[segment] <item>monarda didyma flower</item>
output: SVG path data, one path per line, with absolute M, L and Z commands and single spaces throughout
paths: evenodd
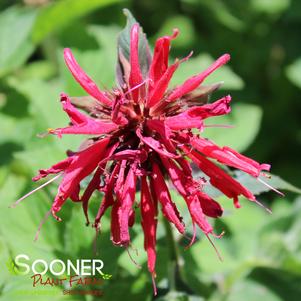
M 58 175 L 43 186 L 61 176 L 61 182 L 50 211 L 57 220 L 61 220 L 57 214 L 68 199 L 82 203 L 84 213 L 89 224 L 88 211 L 89 200 L 95 191 L 101 191 L 103 196 L 93 224 L 99 230 L 102 216 L 110 207 L 111 215 L 111 239 L 114 245 L 127 247 L 130 243 L 130 234 L 129 229 L 135 223 L 135 211 L 139 209 L 141 214 L 141 223 L 144 234 L 144 246 L 148 256 L 148 269 L 155 278 L 157 214 L 159 206 L 164 216 L 182 235 L 186 230 L 181 215 L 171 197 L 167 183 L 169 180 L 183 198 L 189 211 L 195 230 L 195 223 L 208 238 L 214 232 L 206 217 L 217 218 L 223 215 L 223 210 L 219 203 L 206 194 L 203 189 L 207 181 L 234 202 L 235 207 L 240 208 L 238 197 L 243 196 L 253 202 L 258 203 L 254 195 L 219 166 L 226 165 L 243 171 L 257 178 L 263 170 L 270 170 L 270 165 L 260 164 L 228 147 L 221 147 L 197 133 L 204 132 L 206 118 L 230 113 L 230 95 L 207 104 L 210 94 L 218 88 L 220 84 L 210 85 L 201 85 L 208 75 L 229 61 L 230 55 L 225 53 L 204 71 L 188 79 L 182 84 L 176 87 L 168 88 L 169 82 L 180 64 L 189 59 L 190 55 L 169 65 L 168 61 L 171 41 L 179 34 L 176 28 L 172 35 L 157 39 L 152 57 L 144 33 L 129 14 L 129 23 L 119 37 L 118 44 L 117 87 L 109 91 L 102 91 L 81 68 L 76 61 L 70 49 L 64 49 L 65 62 L 75 79 L 90 96 L 74 98 L 61 93 L 61 105 L 70 118 L 70 125 L 64 128 L 50 129 L 50 133 L 59 136 L 73 134 L 90 136 L 76 152 L 67 152 L 67 158 L 47 169 L 42 169 L 33 180 L 37 181 L 51 174 Z M 192 161 L 208 178 L 194 179 L 191 167 Z M 90 175 L 89 182 L 81 194 L 80 183 Z M 135 199 L 137 189 L 141 191 L 141 200 Z

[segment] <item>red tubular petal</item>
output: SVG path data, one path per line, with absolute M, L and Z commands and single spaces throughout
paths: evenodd
M 49 130 L 50 133 L 60 136 L 63 134 L 81 134 L 96 135 L 105 134 L 117 129 L 118 127 L 117 125 L 111 122 L 103 122 L 97 119 L 94 119 L 79 112 L 71 103 L 70 98 L 65 94 L 61 94 L 61 102 L 64 110 L 70 118 L 72 125 L 64 128 L 52 129 Z
M 162 211 L 165 217 L 171 222 L 175 225 L 179 232 L 183 234 L 185 231 L 185 227 L 181 217 L 177 209 L 175 204 L 172 201 L 169 192 L 168 187 L 167 187 L 160 169 L 156 163 L 154 163 L 153 166 L 153 172 L 152 177 L 154 185 L 154 189 L 158 199 L 162 206 Z
M 159 120 L 149 119 L 146 123 L 147 126 L 150 130 L 155 132 L 159 134 L 164 145 L 168 152 L 173 153 L 177 152 L 176 151 L 176 147 L 175 147 L 170 139 L 171 135 L 172 137 L 172 132 L 171 130 L 166 124 L 163 120 Z
M 155 186 L 154 179 L 151 177 L 149 177 L 149 188 L 154 205 L 155 209 L 155 214 L 157 217 L 158 213 L 158 198 L 155 190 Z
M 118 213 L 120 209 L 121 204 L 121 200 L 119 200 L 117 199 L 113 204 L 111 212 L 111 239 L 114 245 L 120 245 L 121 243 L 120 232 L 119 215 Z
M 269 170 L 270 165 L 262 164 L 262 165 L 255 161 L 251 159 L 240 154 L 234 150 L 228 147 L 221 148 L 210 141 L 202 138 L 195 138 L 191 140 L 191 144 L 195 149 L 204 154 L 204 155 L 217 160 L 219 162 L 235 168 L 237 168 L 255 177 L 258 177 L 260 173 L 263 169 L 268 168 Z
M 123 188 L 124 182 L 125 172 L 127 161 L 125 160 L 123 160 L 120 167 L 117 179 L 115 184 L 114 191 L 117 197 L 121 199 L 122 198 Z
M 142 83 L 143 80 L 140 66 L 139 59 L 138 47 L 139 41 L 139 30 L 140 32 L 139 24 L 134 24 L 131 30 L 130 49 L 130 64 L 131 68 L 129 78 L 129 83 L 131 88 L 133 88 L 141 83 Z M 132 91 L 133 100 L 137 102 L 139 93 L 139 88 Z
M 99 189 L 101 179 L 101 175 L 103 174 L 106 164 L 106 160 L 105 163 L 100 164 L 93 176 L 91 181 L 90 181 L 81 198 L 84 214 L 86 218 L 86 222 L 87 226 L 90 222 L 89 223 L 88 213 L 88 209 L 89 201 L 92 195 L 95 190 Z M 119 144 L 120 143 L 116 143 L 109 147 L 104 155 L 104 157 L 108 157 L 115 151 Z
M 88 117 L 77 110 L 72 104 L 70 99 L 68 95 L 64 93 L 61 93 L 61 102 L 63 109 L 68 115 L 72 124 L 74 125 L 78 125 L 84 123 L 85 123 L 88 118 Z
M 170 117 L 166 118 L 165 124 L 171 129 L 176 131 L 179 130 L 196 128 L 201 129 L 203 128 L 203 122 L 201 118 L 194 118 L 196 117 L 191 118 L 187 112 L 186 112 Z
M 136 131 L 137 136 L 139 137 L 141 141 L 147 145 L 158 153 L 164 156 L 171 158 L 177 158 L 180 156 L 169 152 L 164 148 L 160 142 L 151 137 L 145 137 L 141 134 L 141 130 L 138 128 Z
M 228 95 L 212 103 L 201 106 L 193 107 L 189 109 L 185 112 L 190 118 L 197 118 L 206 119 L 206 118 L 215 116 L 224 115 L 230 113 L 231 109 L 230 105 L 229 105 L 231 101 L 231 97 L 232 96 Z
M 151 107 L 155 105 L 162 99 L 165 92 L 172 77 L 174 73 L 177 69 L 180 63 L 180 61 L 178 61 L 169 67 L 167 69 L 161 77 L 157 82 L 152 90 L 149 97 L 147 101 L 147 107 Z
M 186 176 L 183 172 L 172 160 L 161 157 L 161 161 L 163 162 L 164 166 L 169 173 L 169 175 L 175 187 L 182 196 L 186 199 L 189 195 L 191 196 L 196 195 L 199 199 L 202 210 L 205 215 L 212 217 L 217 217 L 222 216 L 223 210 L 219 204 L 207 195 L 203 193 L 198 189 L 196 190 L 193 186 L 198 186 L 191 176 Z
M 176 38 L 179 32 L 178 28 L 173 30 L 173 35 L 171 36 L 167 36 L 161 37 L 157 40 L 155 45 L 153 59 L 150 67 L 149 76 L 153 83 L 154 84 L 158 81 L 165 72 L 168 67 L 168 60 L 170 45 L 171 40 Z
M 95 190 L 99 189 L 101 178 L 100 178 L 103 173 L 106 166 L 107 160 L 103 163 L 99 164 L 99 166 L 94 174 L 92 179 L 89 183 L 81 199 L 83 209 L 86 219 L 87 226 L 89 224 L 88 211 L 89 200 Z M 104 153 L 104 157 L 110 157 L 113 152 L 115 151 L 119 144 L 119 142 L 118 142 L 107 148 L 105 155 Z
M 225 172 L 203 156 L 195 151 L 191 151 L 186 147 L 182 147 L 187 153 L 188 157 L 190 157 L 199 167 L 210 179 L 210 183 L 230 198 L 232 198 L 236 207 L 239 207 L 238 198 L 239 195 L 242 195 L 252 201 L 256 201 L 255 196 L 248 190 L 230 176 Z
M 148 259 L 148 268 L 151 274 L 155 274 L 156 252 L 156 233 L 157 225 L 156 210 L 155 205 L 152 200 L 149 189 L 147 184 L 146 177 L 141 177 L 141 200 L 140 204 L 141 216 L 141 224 L 143 229 L 144 235 L 144 247 L 147 253 Z
M 113 244 L 117 245 L 121 245 L 121 240 L 120 233 L 121 229 L 120 224 L 120 219 L 119 217 L 122 204 L 122 198 L 124 183 L 125 172 L 127 161 L 123 160 L 119 169 L 118 175 L 117 179 L 115 183 L 114 191 L 116 195 L 116 199 L 114 203 L 113 204 L 111 212 L 111 237 Z M 109 193 L 106 193 L 106 197 L 107 195 Z
M 201 205 L 197 196 L 190 196 L 185 198 L 189 211 L 193 221 L 196 223 L 205 234 L 209 234 L 213 232 L 213 229 L 211 225 L 207 221 L 202 209 Z
M 123 150 L 125 151 L 121 151 L 113 155 L 108 159 L 117 161 L 124 160 L 132 160 L 140 162 L 138 163 L 142 163 L 147 160 L 148 155 L 146 151 L 144 150 Z
M 230 148 L 226 146 L 222 148 L 225 151 L 229 153 L 231 153 L 231 155 L 235 156 L 242 161 L 243 161 L 247 164 L 251 165 L 257 169 L 258 171 L 258 175 L 256 176 L 260 176 L 259 175 L 262 170 L 269 171 L 271 167 L 271 165 L 267 164 L 260 164 L 254 160 L 245 156 Z M 247 172 L 249 171 L 243 170 Z M 244 170 L 241 168 L 240 168 L 240 169 Z M 251 174 L 250 171 L 249 173 Z
M 54 134 L 60 137 L 63 135 L 67 134 L 71 134 L 92 135 L 97 135 L 106 134 L 111 132 L 117 129 L 118 127 L 117 125 L 109 122 L 107 123 L 96 120 L 90 120 L 88 124 L 84 124 L 79 126 L 71 126 L 63 128 L 58 128 L 53 130 L 49 130 L 49 133 Z
M 183 171 L 186 176 L 190 176 L 191 178 L 192 174 L 192 170 L 191 167 L 189 163 L 186 159 L 182 158 L 178 158 L 177 161 L 178 163 L 181 167 Z
M 74 202 L 79 202 L 81 201 L 79 196 L 80 190 L 80 186 L 79 184 L 75 186 L 74 189 L 70 195 L 70 199 Z
M 185 176 L 183 172 L 173 161 L 166 158 L 162 156 L 163 157 L 160 157 L 163 164 L 165 168 L 168 172 L 173 184 L 178 191 L 182 196 L 186 196 L 188 194 L 185 187 Z
M 97 229 L 101 219 L 107 208 L 114 204 L 113 196 L 113 190 L 116 179 L 114 178 L 116 177 L 118 173 L 120 168 L 120 164 L 116 164 L 105 187 L 105 194 L 102 201 L 97 213 L 94 223 L 94 225 Z
M 133 226 L 135 222 L 135 211 L 132 209 L 129 214 L 129 218 L 128 225 L 129 227 L 133 227 Z
M 226 96 L 211 104 L 207 104 L 202 106 L 194 107 L 191 108 L 182 113 L 171 117 L 167 117 L 165 122 L 167 126 L 173 130 L 178 130 L 196 128 L 203 129 L 203 119 L 210 117 L 220 115 L 227 114 L 231 111 L 229 104 L 231 100 L 231 96 Z
M 89 183 L 81 199 L 82 201 L 83 209 L 86 219 L 86 224 L 89 225 L 88 210 L 89 199 L 90 199 L 94 191 L 98 189 L 100 184 L 101 178 L 102 173 L 103 175 L 103 170 L 104 166 L 101 166 L 100 168 L 99 166 L 94 174 L 92 179 Z
M 97 86 L 92 80 L 81 68 L 78 64 L 69 48 L 65 48 L 64 51 L 64 58 L 67 66 L 75 79 L 82 87 L 86 92 L 98 100 L 103 104 L 107 106 L 111 106 L 112 102 L 103 92 L 101 92 Z
M 64 172 L 63 179 L 58 189 L 58 193 L 52 206 L 52 211 L 53 215 L 60 210 L 62 205 L 71 194 L 74 190 L 76 186 L 80 183 L 80 181 L 93 172 L 93 171 L 97 166 L 103 155 L 110 140 L 109 138 L 105 138 L 95 143 L 91 146 L 82 151 L 75 154 L 71 163 L 68 167 Z
M 225 54 L 219 58 L 207 69 L 203 72 L 190 78 L 187 80 L 181 85 L 174 90 L 169 96 L 167 100 L 167 101 L 171 102 L 182 97 L 184 95 L 192 91 L 198 87 L 205 79 L 208 76 L 214 71 L 229 61 L 230 57 L 230 55 L 229 54 Z
M 121 197 L 117 196 L 117 205 L 113 204 L 114 214 L 116 210 L 117 217 L 118 215 L 117 225 L 113 225 L 112 234 L 113 239 L 113 243 L 117 245 L 127 246 L 130 241 L 129 228 L 130 220 L 130 216 L 134 202 L 136 189 L 136 184 L 137 176 L 135 175 L 134 168 L 130 168 L 127 175 L 126 179 L 124 183 Z M 114 233 L 119 235 L 114 237 Z M 120 228 L 117 230 L 114 228 L 116 227 Z
M 68 168 L 68 167 L 71 163 L 73 159 L 72 157 L 69 157 L 55 164 L 48 169 L 43 169 L 39 170 L 39 174 L 32 179 L 33 181 L 37 181 L 49 175 L 50 174 L 56 174 L 63 171 Z
M 147 127 L 151 130 L 154 131 L 158 132 L 162 138 L 165 137 L 163 138 L 169 139 L 172 134 L 171 130 L 166 125 L 163 120 L 149 119 L 146 122 Z

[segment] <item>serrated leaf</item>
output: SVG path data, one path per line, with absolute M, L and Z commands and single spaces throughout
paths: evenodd
M 124 29 L 120 33 L 118 37 L 117 46 L 118 52 L 121 52 L 124 58 L 129 62 L 130 52 L 130 39 L 131 29 L 134 24 L 138 23 L 129 10 L 125 9 L 123 11 L 127 18 L 127 23 Z M 148 42 L 142 28 L 140 26 L 139 43 L 139 47 L 138 51 L 139 55 L 139 61 L 142 74 L 145 76 L 148 72 L 150 65 L 151 56 L 149 48 Z M 120 61 L 118 59 L 117 66 L 117 79 L 122 86 L 123 80 L 122 72 L 123 68 Z

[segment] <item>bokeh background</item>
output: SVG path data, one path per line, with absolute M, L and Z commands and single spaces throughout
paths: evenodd
M 195 55 L 180 68 L 175 77 L 174 84 L 180 83 L 190 75 L 200 72 L 216 58 L 227 51 L 233 57 L 228 65 L 209 77 L 208 82 L 224 81 L 221 91 L 216 93 L 213 98 L 230 93 L 233 97 L 233 111 L 229 117 L 219 117 L 214 123 L 234 125 L 232 129 L 214 128 L 206 129 L 205 135 L 222 145 L 229 145 L 259 161 L 272 163 L 272 173 L 281 176 L 272 178 L 272 184 L 287 193 L 284 198 L 253 182 L 240 173 L 235 176 L 259 194 L 258 198 L 274 210 L 272 215 L 242 199 L 241 210 L 235 210 L 230 201 L 217 196 L 225 209 L 224 217 L 215 222 L 217 232 L 223 229 L 227 232 L 221 240 L 214 240 L 224 259 L 221 263 L 208 241 L 201 234 L 189 250 L 184 250 L 190 239 L 175 236 L 178 246 L 180 273 L 176 277 L 175 290 L 170 287 L 172 259 L 164 230 L 160 225 L 158 233 L 157 283 L 161 300 L 251 301 L 261 299 L 268 301 L 298 301 L 301 295 L 301 211 L 300 184 L 301 104 L 300 100 L 301 84 L 301 1 L 297 0 L 151 0 L 63 0 L 59 1 L 43 0 L 0 0 L 0 7 L 0 255 L 1 259 L 0 300 L 88 300 L 101 299 L 91 296 L 64 296 L 60 286 L 33 289 L 30 277 L 17 275 L 11 259 L 19 253 L 28 254 L 32 260 L 40 258 L 47 260 L 56 259 L 101 258 L 105 264 L 104 271 L 113 276 L 99 288 L 105 293 L 101 300 L 152 300 L 151 278 L 147 271 L 141 227 L 137 225 L 132 232 L 133 248 L 129 250 L 142 269 L 133 264 L 125 250 L 112 246 L 109 237 L 109 216 L 104 217 L 101 236 L 95 241 L 95 230 L 86 226 L 80 204 L 67 203 L 62 212 L 63 222 L 59 223 L 49 218 L 42 228 L 38 241 L 33 241 L 38 225 L 49 208 L 56 190 L 55 183 L 27 199 L 15 209 L 7 208 L 15 200 L 35 187 L 30 180 L 39 168 L 48 167 L 65 156 L 66 149 L 77 149 L 81 137 L 67 137 L 60 140 L 50 136 L 38 139 L 37 134 L 66 124 L 67 120 L 60 107 L 58 94 L 63 91 L 75 96 L 84 95 L 83 90 L 74 82 L 63 62 L 62 49 L 70 46 L 79 62 L 101 87 L 114 87 L 117 35 L 126 22 L 121 8 L 128 7 L 143 27 L 152 46 L 157 36 L 171 33 L 174 27 L 180 28 L 181 34 L 172 44 L 172 57 L 183 57 L 193 49 Z M 90 214 L 94 215 L 101 198 L 100 194 L 93 199 Z

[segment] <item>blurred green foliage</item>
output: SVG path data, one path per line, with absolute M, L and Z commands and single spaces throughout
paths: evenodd
M 172 27 L 178 27 L 182 34 L 173 43 L 172 56 L 181 58 L 193 49 L 195 54 L 176 74 L 173 83 L 177 84 L 208 66 L 213 59 L 226 51 L 232 55 L 231 63 L 209 77 L 207 82 L 225 81 L 221 91 L 214 95 L 229 93 L 233 96 L 233 110 L 230 116 L 217 118 L 213 123 L 235 125 L 232 129 L 208 128 L 203 134 L 222 145 L 229 145 L 262 162 L 272 162 L 272 171 L 296 185 L 300 184 L 301 171 L 299 167 L 301 136 L 300 126 L 301 52 L 300 44 L 301 2 L 297 0 L 169 0 L 165 1 L 153 0 L 64 0 L 58 1 L 36 0 L 1 0 L 0 5 L 0 213 L 1 222 L 0 243 L 1 270 L 0 281 L 0 300 L 21 300 L 17 290 L 32 288 L 31 278 L 11 274 L 5 263 L 19 253 L 30 254 L 32 259 L 70 259 L 99 257 L 105 262 L 105 272 L 114 276 L 103 283 L 104 300 L 152 300 L 152 290 L 150 278 L 147 272 L 142 233 L 139 224 L 132 231 L 133 246 L 138 249 L 139 257 L 133 250 L 129 250 L 143 269 L 138 269 L 124 250 L 111 245 L 109 231 L 109 215 L 103 219 L 101 236 L 96 241 L 97 256 L 93 251 L 94 230 L 85 226 L 80 204 L 66 204 L 62 213 L 64 222 L 59 223 L 49 218 L 43 227 L 37 243 L 33 241 L 38 225 L 50 207 L 56 188 L 55 184 L 35 194 L 13 210 L 7 206 L 34 187 L 30 179 L 39 168 L 46 167 L 63 158 L 67 149 L 76 149 L 82 138 L 65 136 L 62 140 L 48 136 L 41 140 L 35 135 L 66 124 L 67 119 L 61 110 L 58 95 L 63 91 L 73 95 L 84 95 L 83 91 L 74 81 L 64 66 L 62 52 L 63 47 L 71 47 L 83 68 L 104 88 L 114 86 L 117 35 L 126 22 L 121 9 L 128 6 L 143 27 L 152 43 L 160 35 L 172 33 Z M 218 231 L 227 230 L 223 239 L 214 241 L 225 259 L 219 262 L 207 240 L 201 235 L 191 249 L 183 250 L 189 241 L 185 238 L 177 237 L 181 259 L 181 278 L 177 291 L 169 291 L 167 278 L 169 263 L 167 244 L 162 224 L 158 230 L 158 245 L 157 280 L 160 300 L 254 301 L 260 298 L 269 301 L 296 301 L 300 299 L 301 267 L 301 199 L 297 197 L 298 189 L 276 177 L 270 183 L 281 189 L 290 190 L 286 198 L 279 198 L 271 193 L 262 194 L 259 199 L 273 208 L 273 216 L 242 199 L 243 208 L 236 211 L 229 200 L 218 197 L 226 211 L 224 217 L 214 223 Z M 94 300 L 91 296 L 63 296 L 60 287 L 51 287 L 53 300 Z M 259 193 L 267 191 L 240 174 L 241 180 Z M 49 300 L 49 296 L 22 295 L 22 300 Z M 99 196 L 95 196 L 90 212 L 93 216 L 99 203 Z M 187 226 L 191 228 L 188 216 L 184 214 Z

